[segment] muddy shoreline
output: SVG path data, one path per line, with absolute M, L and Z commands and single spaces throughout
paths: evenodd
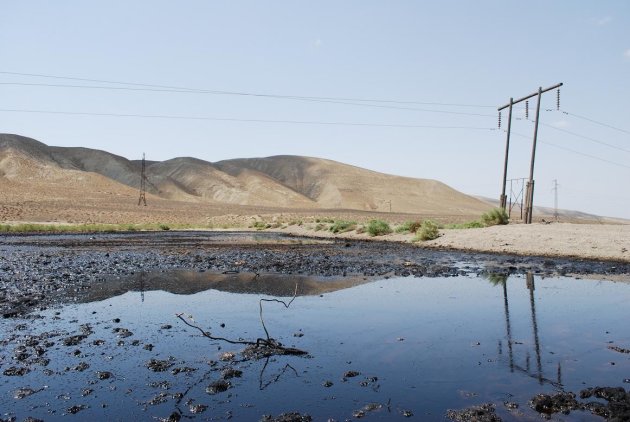
M 544 276 L 564 275 L 587 276 L 592 274 L 630 279 L 630 264 L 622 262 L 510 255 L 425 249 L 402 243 L 342 239 L 318 240 L 273 233 L 229 232 L 145 232 L 141 233 L 106 234 L 0 236 L 0 314 L 5 318 L 23 315 L 73 298 L 90 289 L 91 285 L 108 277 L 128 277 L 141 272 L 159 272 L 177 270 L 223 273 L 288 274 L 329 277 L 378 277 L 396 276 L 431 277 L 476 274 L 499 274 L 503 275 L 532 273 Z

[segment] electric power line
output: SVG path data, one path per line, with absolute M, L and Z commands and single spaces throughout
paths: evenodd
M 442 129 L 488 130 L 493 131 L 498 129 L 492 127 L 458 126 L 418 125 L 375 123 L 347 122 L 325 121 L 289 120 L 254 119 L 228 118 L 201 116 L 186 116 L 166 115 L 107 113 L 63 111 L 23 109 L 0 109 L 0 112 L 30 113 L 39 114 L 75 115 L 90 116 L 113 117 L 136 118 L 171 119 L 211 121 L 242 122 L 249 123 L 262 123 L 295 124 L 318 125 L 332 126 L 336 125 L 345 126 L 372 127 L 415 128 Z
M 539 142 L 560 149 L 576 154 L 597 160 L 618 166 L 630 169 L 630 166 L 603 158 L 599 157 L 589 154 L 585 153 L 569 148 L 558 145 L 547 141 L 543 141 L 539 139 Z M 522 138 L 530 139 L 532 137 L 512 131 L 512 134 Z
M 583 135 L 564 129 L 548 124 L 542 123 L 541 121 L 541 125 L 551 128 L 557 131 L 563 132 L 573 136 L 593 142 L 602 145 L 625 152 L 630 153 L 630 149 L 626 149 L 597 139 Z
M 280 95 L 258 94 L 240 93 L 220 91 L 180 88 L 145 88 L 117 87 L 86 85 L 54 84 L 27 83 L 19 82 L 0 82 L 0 85 L 66 88 L 81 89 L 96 89 L 105 90 L 128 91 L 166 92 L 175 93 L 201 94 L 224 95 L 241 95 L 270 98 L 295 100 L 300 101 L 314 102 L 377 108 L 414 111 L 468 116 L 483 117 L 495 117 L 494 115 L 488 114 L 428 109 L 378 104 L 361 103 L 345 101 L 338 99 L 326 99 L 326 97 L 278 96 Z M 357 99 L 353 101 L 371 101 L 369 100 Z
M 621 128 L 605 123 L 589 118 L 572 113 L 566 111 L 562 111 L 563 114 L 578 118 L 595 124 L 615 130 L 623 133 L 630 134 L 630 131 Z
M 432 102 L 410 101 L 382 99 L 353 98 L 341 97 L 329 97 L 309 96 L 289 95 L 258 93 L 239 91 L 214 90 L 176 86 L 129 82 L 63 76 L 29 73 L 25 73 L 4 71 L 0 71 L 0 74 L 57 79 L 114 84 L 152 88 L 160 88 L 168 90 L 213 93 L 211 94 L 234 95 L 288 99 L 321 100 L 370 102 L 383 103 L 408 104 L 429 105 L 459 107 L 484 108 L 494 108 L 494 106 L 488 105 L 473 104 L 451 103 Z

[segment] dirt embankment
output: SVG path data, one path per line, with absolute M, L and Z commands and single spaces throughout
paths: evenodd
M 536 223 L 530 225 L 518 224 L 472 229 L 450 229 L 440 230 L 440 238 L 431 241 L 417 242 L 418 246 L 426 248 L 510 254 L 525 256 L 543 256 L 630 262 L 630 225 L 554 223 L 550 224 Z M 410 234 L 393 234 L 371 238 L 367 233 L 358 234 L 354 231 L 337 235 L 327 231 L 311 231 L 307 225 L 291 226 L 284 230 L 298 235 L 320 237 L 338 237 L 354 239 L 375 239 L 388 241 L 411 242 L 414 236 Z

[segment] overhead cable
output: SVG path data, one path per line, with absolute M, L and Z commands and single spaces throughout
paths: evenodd
M 397 100 L 342 97 L 305 96 L 295 95 L 288 95 L 259 93 L 239 91 L 214 90 L 176 86 L 129 82 L 98 79 L 93 79 L 32 73 L 25 73 L 4 71 L 0 71 L 0 74 L 58 79 L 65 80 L 71 80 L 87 82 L 93 82 L 122 85 L 134 86 L 150 88 L 160 88 L 181 91 L 202 92 L 215 94 L 278 98 L 289 99 L 320 100 L 369 102 L 383 103 L 408 104 L 428 105 L 458 107 L 485 108 L 495 108 L 491 105 L 469 104 L 414 101 Z
M 42 114 L 73 115 L 111 117 L 138 118 L 163 119 L 198 120 L 203 121 L 216 121 L 239 122 L 289 124 L 323 125 L 330 126 L 338 125 L 343 126 L 376 127 L 411 128 L 446 129 L 487 130 L 492 131 L 496 128 L 471 126 L 449 126 L 427 125 L 403 124 L 370 123 L 352 122 L 324 121 L 288 120 L 252 119 L 199 116 L 164 115 L 142 114 L 108 113 L 45 110 L 23 109 L 0 109 L 0 112 L 31 113 Z

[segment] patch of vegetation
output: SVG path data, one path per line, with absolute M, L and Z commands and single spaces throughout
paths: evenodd
M 316 218 L 315 221 L 317 223 L 335 223 L 335 220 L 331 218 Z
M 416 233 L 417 231 L 420 227 L 422 223 L 419 221 L 407 221 L 396 227 L 395 232 L 398 233 Z
M 325 230 L 326 228 L 325 224 L 319 223 L 314 227 L 314 231 L 318 231 Z
M 264 230 L 271 227 L 270 225 L 263 221 L 255 221 L 250 227 L 255 229 L 258 230 Z
M 367 228 L 367 232 L 372 236 L 379 236 L 389 234 L 393 232 L 390 226 L 386 221 L 376 219 L 368 222 Z
M 170 227 L 168 225 L 164 224 L 160 224 L 159 226 L 160 230 L 166 231 L 170 230 Z
M 447 224 L 442 227 L 445 229 L 463 229 L 482 228 L 487 226 L 481 221 L 479 220 L 475 220 L 470 222 L 462 223 L 457 223 Z
M 426 241 L 435 239 L 439 237 L 439 229 L 438 224 L 430 220 L 424 220 L 413 241 Z
M 503 283 L 507 282 L 508 276 L 507 274 L 495 273 L 484 273 L 483 272 L 482 277 L 489 281 L 492 285 L 496 286 Z
M 486 226 L 499 225 L 506 225 L 509 221 L 509 217 L 507 213 L 504 209 L 500 208 L 494 208 L 494 209 L 482 215 L 482 220 Z
M 336 220 L 332 225 L 329 230 L 335 234 L 340 233 L 344 233 L 350 231 L 355 230 L 358 224 L 354 221 Z

